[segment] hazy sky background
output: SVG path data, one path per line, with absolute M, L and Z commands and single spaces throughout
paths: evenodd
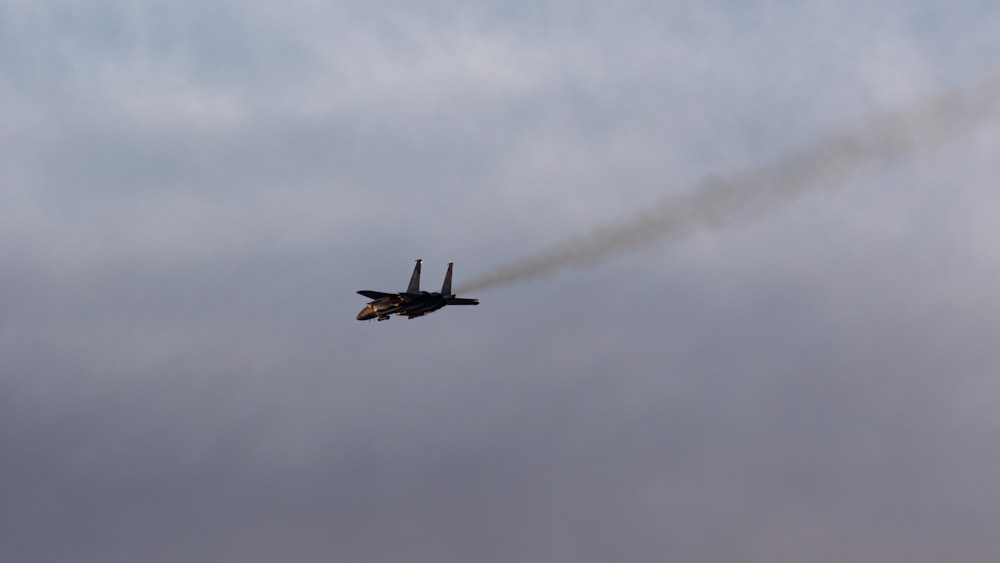
M 0 0 L 0 560 L 15 562 L 570 562 L 993 561 L 1000 553 L 1000 240 L 995 226 L 1000 215 L 1000 122 L 985 121 L 940 148 L 896 153 L 765 214 L 578 270 L 478 294 L 480 307 L 446 309 L 424 319 L 360 323 L 358 289 L 403 290 L 415 258 L 424 258 L 424 288 L 438 288 L 448 261 L 455 261 L 456 283 L 720 177 L 763 166 L 884 112 L 904 110 L 944 90 L 970 87 L 1000 73 L 1000 7 L 987 1 L 645 2 L 261 2 Z

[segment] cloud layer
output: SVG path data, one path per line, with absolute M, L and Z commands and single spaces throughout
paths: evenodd
M 37 2 L 6 1 L 0 9 L 0 410 L 0 559 L 14 561 L 564 561 L 987 560 L 998 552 L 996 474 L 1000 471 L 998 264 L 997 125 L 973 111 L 975 127 L 940 135 L 953 116 L 925 103 L 943 92 L 966 92 L 996 75 L 1000 14 L 977 3 L 821 2 L 803 6 L 624 2 L 606 6 L 571 3 L 349 3 Z M 358 289 L 402 290 L 414 258 L 423 258 L 428 288 L 453 260 L 457 284 L 476 285 L 475 275 L 596 226 L 613 225 L 581 243 L 589 260 L 627 248 L 636 252 L 591 267 L 482 293 L 482 304 L 411 321 L 357 323 Z M 679 244 L 638 246 L 647 239 L 613 223 L 646 208 L 654 219 L 685 209 L 702 214 L 679 231 L 653 219 L 653 232 Z M 778 198 L 741 200 L 747 186 Z
M 900 152 L 932 148 L 964 132 L 968 132 L 994 117 L 1000 92 L 995 84 L 990 83 L 961 92 L 938 96 L 915 107 L 899 113 L 874 118 L 862 128 L 826 139 L 804 150 L 796 151 L 768 167 L 728 180 L 709 179 L 693 193 L 667 198 L 620 224 L 606 225 L 500 268 L 469 283 L 462 291 L 472 292 L 539 278 L 572 266 L 583 267 L 604 261 L 658 242 L 672 242 L 704 229 L 720 228 L 736 220 L 756 216 L 781 203 L 792 200 L 804 192 L 844 181 L 857 168 Z

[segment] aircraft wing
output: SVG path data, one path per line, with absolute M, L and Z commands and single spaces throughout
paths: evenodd
M 397 295 L 393 293 L 389 293 L 367 290 L 362 290 L 357 292 L 359 294 L 363 296 L 367 297 L 371 299 L 378 299 L 382 298 Z

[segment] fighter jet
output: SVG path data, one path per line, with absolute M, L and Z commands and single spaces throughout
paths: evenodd
M 422 260 L 417 259 L 407 290 L 400 293 L 389 293 L 367 290 L 356 292 L 373 300 L 357 315 L 357 320 L 369 320 L 374 318 L 380 321 L 387 320 L 393 314 L 411 319 L 429 314 L 448 305 L 479 305 L 478 299 L 460 298 L 451 293 L 451 287 L 453 263 L 449 263 L 443 285 L 440 293 L 432 293 L 424 291 L 420 291 L 419 286 Z

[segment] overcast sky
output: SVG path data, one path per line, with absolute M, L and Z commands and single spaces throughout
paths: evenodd
M 423 319 L 357 322 L 361 289 L 402 291 L 416 258 L 424 259 L 424 289 L 436 290 L 450 261 L 457 285 L 546 247 L 723 179 L 767 167 L 887 112 L 903 112 L 940 93 L 972 89 L 1000 72 L 1000 7 L 989 1 L 644 2 L 453 2 L 0 0 L 0 560 L 14 562 L 571 562 L 992 561 L 1000 552 L 1000 262 L 1000 123 L 985 117 L 943 144 L 888 152 L 790 201 L 682 237 L 474 295 L 481 306 L 445 309 Z

